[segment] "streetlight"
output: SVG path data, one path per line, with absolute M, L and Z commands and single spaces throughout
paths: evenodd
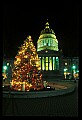
M 72 70 L 72 78 L 76 78 L 74 76 L 76 72 L 75 71 L 76 67 L 73 63 Z
M 4 81 L 7 77 L 6 70 L 7 70 L 7 66 L 5 66 L 7 65 L 3 66 L 3 74 L 2 72 L 3 79 Z
M 5 70 L 7 70 L 7 66 L 3 66 L 3 70 L 7 71 Z
M 75 70 L 76 67 L 73 63 L 72 69 Z
M 64 68 L 64 74 L 66 80 L 66 74 L 67 68 Z

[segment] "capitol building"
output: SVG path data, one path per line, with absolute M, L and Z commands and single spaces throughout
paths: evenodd
M 59 51 L 58 46 L 58 41 L 54 32 L 52 29 L 50 29 L 48 21 L 45 25 L 44 31 L 43 29 L 41 32 L 39 38 L 37 42 L 37 51 L 40 59 L 41 69 L 43 72 L 43 74 L 44 76 L 50 78 L 48 77 L 55 76 L 56 78 L 58 77 L 62 77 L 62 53 L 63 52 Z
M 76 77 L 78 80 L 79 76 L 79 57 L 63 57 L 63 53 L 62 50 L 59 50 L 58 45 L 58 39 L 56 37 L 54 30 L 51 29 L 49 25 L 49 22 L 47 21 L 44 27 L 44 28 L 41 32 L 39 38 L 38 36 L 37 45 L 37 49 L 38 57 L 40 58 L 40 62 L 41 68 L 43 75 L 43 79 L 47 79 L 51 80 L 52 79 L 56 80 L 65 79 L 70 79 Z M 8 65 L 9 69 L 7 72 L 7 73 L 9 76 L 7 78 L 9 77 L 10 80 L 12 72 L 12 70 L 11 69 L 13 65 L 14 59 L 3 58 L 3 66 Z

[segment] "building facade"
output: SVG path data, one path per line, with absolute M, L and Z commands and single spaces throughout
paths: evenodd
M 56 80 L 65 79 L 72 79 L 76 78 L 79 79 L 79 57 L 63 57 L 63 54 L 61 50 L 59 50 L 58 45 L 58 41 L 54 32 L 49 26 L 49 25 L 48 21 L 45 25 L 45 27 L 41 32 L 38 40 L 37 41 L 37 50 L 38 56 L 40 60 L 41 69 L 43 74 L 43 79 L 51 80 L 52 79 Z M 2 73 L 6 80 L 7 79 L 10 81 L 12 77 L 12 68 L 14 63 L 14 59 L 10 58 L 12 59 L 5 58 L 4 60 L 3 58 L 3 68 Z M 7 78 L 6 77 L 5 74 L 7 75 Z
M 63 67 L 64 73 L 63 74 L 65 79 L 75 79 L 73 78 L 79 79 L 79 57 L 64 57 L 63 60 Z
M 64 58 L 63 55 L 62 51 L 58 49 L 58 41 L 54 32 L 52 29 L 50 29 L 48 21 L 45 25 L 45 27 L 41 32 L 39 38 L 37 42 L 37 49 L 38 55 L 40 59 L 41 69 L 43 72 L 43 76 L 46 78 L 51 78 L 49 79 L 53 78 L 57 80 L 58 79 L 65 79 L 63 78 L 68 79 L 73 78 L 73 77 L 77 70 L 78 71 L 79 71 L 79 67 L 78 69 L 79 63 L 79 59 L 78 57 L 70 58 L 71 57 Z M 74 71 L 72 67 L 74 66 L 76 67 Z
M 48 21 L 45 25 L 44 31 L 43 29 L 41 32 L 39 38 L 37 42 L 37 49 L 38 55 L 40 59 L 41 69 L 43 72 L 43 76 L 48 77 L 48 78 L 51 77 L 55 76 L 55 78 L 59 78 L 60 77 L 61 79 L 62 75 L 62 62 L 63 64 L 62 59 L 62 51 L 59 51 L 58 46 L 58 41 L 54 32 L 52 29 L 50 29 Z

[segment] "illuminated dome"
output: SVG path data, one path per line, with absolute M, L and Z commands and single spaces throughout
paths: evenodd
M 50 23 L 46 22 L 44 30 L 41 31 L 39 38 L 37 42 L 37 51 L 39 51 L 47 49 L 51 50 L 58 51 L 58 40 L 57 40 L 54 32 L 51 28 L 50 30 L 49 24 Z

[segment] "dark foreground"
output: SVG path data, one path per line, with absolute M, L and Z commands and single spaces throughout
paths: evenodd
M 62 116 L 66 117 L 64 116 L 69 117 L 78 117 L 78 87 L 76 87 L 75 91 L 71 93 L 66 95 L 53 97 L 45 98 L 27 98 L 19 99 L 13 98 L 14 99 L 10 98 L 12 99 L 7 98 L 3 98 L 2 107 L 2 115 L 5 116 Z

